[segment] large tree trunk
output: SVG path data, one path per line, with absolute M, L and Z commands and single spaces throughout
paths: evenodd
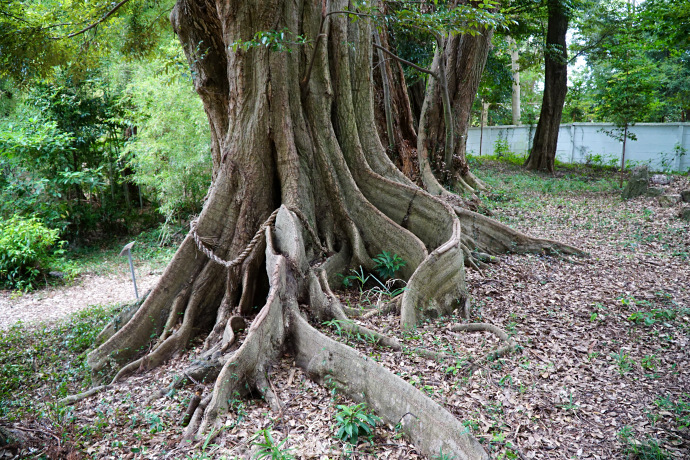
M 376 132 L 373 105 L 371 26 L 366 19 L 352 22 L 344 14 L 325 14 L 348 9 L 347 1 L 241 1 L 179 0 L 170 17 L 182 42 L 209 119 L 214 143 L 215 175 L 202 212 L 151 294 L 120 330 L 103 333 L 107 340 L 87 357 L 96 379 L 117 381 L 135 372 L 147 372 L 183 350 L 196 335 L 205 337 L 204 351 L 185 374 L 200 380 L 216 382 L 212 391 L 204 395 L 189 424 L 185 438 L 197 438 L 223 423 L 231 394 L 259 391 L 274 410 L 280 407 L 266 380 L 266 368 L 280 353 L 294 353 L 296 363 L 318 382 L 332 382 L 338 390 L 356 400 L 365 400 L 387 423 L 401 423 L 404 433 L 428 456 L 441 452 L 463 459 L 488 458 L 481 446 L 449 412 L 401 379 L 343 345 L 326 338 L 307 321 L 337 319 L 351 329 L 362 328 L 351 321 L 329 286 L 349 267 L 373 268 L 372 256 L 384 251 L 401 256 L 407 263 L 401 275 L 408 283 L 399 308 L 402 326 L 413 327 L 422 317 L 445 315 L 464 303 L 467 296 L 463 263 L 478 263 L 477 252 L 532 251 L 577 252 L 568 246 L 527 237 L 485 217 L 451 205 L 417 187 L 390 162 Z M 293 36 L 326 37 L 286 53 L 258 45 L 245 50 L 233 44 L 251 41 L 257 32 L 287 29 Z M 388 346 L 400 347 L 396 339 L 366 330 Z
M 445 182 L 456 191 L 473 191 L 486 188 L 470 171 L 466 156 L 467 135 L 470 122 L 471 109 L 477 93 L 490 47 L 493 30 L 484 29 L 474 36 L 470 34 L 452 35 L 444 40 L 443 49 L 437 48 L 431 70 L 437 72 L 445 66 L 447 77 L 448 90 L 452 108 L 453 130 L 454 140 L 452 149 L 448 148 L 446 138 L 446 119 L 443 115 L 442 86 L 438 79 L 430 78 L 428 83 L 419 123 L 418 151 L 421 174 L 428 191 L 435 195 L 445 195 L 445 191 L 439 182 Z M 435 172 L 433 176 L 431 170 Z
M 559 130 L 567 89 L 567 58 L 566 35 L 568 28 L 569 17 L 567 13 L 567 7 L 562 0 L 548 0 L 548 25 L 545 54 L 545 85 L 540 116 L 529 157 L 525 163 L 526 169 L 537 170 L 553 173 L 555 168 L 555 160 Z

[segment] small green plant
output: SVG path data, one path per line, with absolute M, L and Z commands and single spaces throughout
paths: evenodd
M 273 438 L 271 431 L 272 426 L 259 431 L 252 437 L 252 445 L 259 447 L 259 449 L 252 458 L 262 460 L 260 459 L 283 460 L 291 460 L 295 457 L 289 452 L 291 449 L 286 447 L 287 437 L 277 443 Z
M 62 242 L 58 242 L 59 230 L 52 230 L 43 225 L 36 217 L 26 218 L 15 215 L 8 220 L 0 224 L 0 285 L 13 289 L 32 289 L 36 287 L 40 278 L 50 267 L 54 260 L 55 254 L 61 251 Z M 57 250 L 52 249 L 57 245 Z
M 626 426 L 617 434 L 624 446 L 624 452 L 633 458 L 643 460 L 663 460 L 671 458 L 668 452 L 659 445 L 658 441 L 650 437 L 642 441 L 636 439 L 632 429 L 628 426 Z
M 346 275 L 338 274 L 342 279 L 343 285 L 347 288 L 354 285 L 355 280 L 359 283 L 359 288 L 361 292 L 364 286 L 368 281 L 370 276 L 364 273 L 364 269 L 360 266 L 358 271 L 355 269 L 350 269 L 350 272 L 354 274 L 350 275 Z
M 659 361 L 655 354 L 651 354 L 653 355 L 646 355 L 642 358 L 641 362 L 641 366 L 645 369 L 652 371 L 654 371 L 658 368 Z
M 466 369 L 467 365 L 467 357 L 462 359 L 456 359 L 455 363 L 447 366 L 444 373 L 455 376 L 459 373 Z
M 396 254 L 391 254 L 385 251 L 373 258 L 375 264 L 374 269 L 384 280 L 392 279 L 399 270 L 407 264 L 401 257 Z
M 452 460 L 456 459 L 456 457 L 450 454 L 446 453 L 443 452 L 443 448 L 441 447 L 438 454 L 434 455 L 431 460 Z
M 655 403 L 659 408 L 659 409 L 667 411 L 673 414 L 679 430 L 685 429 L 690 427 L 690 394 L 685 394 L 675 402 L 668 396 L 656 400 Z
M 653 309 L 650 311 L 638 311 L 631 314 L 627 319 L 637 324 L 642 324 L 649 327 L 660 321 L 666 321 L 675 319 L 676 315 L 676 311 L 669 309 Z
M 618 366 L 618 370 L 621 375 L 625 374 L 631 371 L 633 366 L 633 362 L 629 355 L 622 352 L 612 354 L 611 356 L 616 362 Z
M 635 304 L 635 298 L 633 297 L 627 297 L 623 295 L 622 295 L 618 297 L 618 299 L 622 305 L 626 306 L 630 306 Z
M 569 393 L 567 402 L 560 404 L 556 405 L 566 411 L 574 411 L 578 410 L 580 406 L 576 403 L 574 402 L 572 393 Z
M 368 413 L 365 403 L 361 403 L 353 406 L 337 405 L 338 412 L 335 417 L 338 430 L 336 434 L 337 438 L 349 444 L 356 445 L 360 436 L 371 436 L 373 429 L 381 419 L 375 415 Z
M 509 143 L 506 138 L 499 136 L 494 143 L 494 155 L 499 158 L 508 156 L 513 152 L 511 152 Z
M 144 413 L 146 422 L 149 426 L 149 431 L 152 433 L 156 433 L 163 430 L 164 426 L 163 422 L 158 414 L 150 413 Z

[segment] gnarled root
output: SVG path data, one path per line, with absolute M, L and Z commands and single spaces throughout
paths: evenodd
M 422 453 L 429 456 L 436 455 L 441 451 L 459 459 L 488 459 L 488 456 L 480 444 L 468 433 L 464 426 L 447 411 L 418 390 L 375 362 L 364 358 L 351 348 L 331 340 L 310 326 L 295 308 L 291 308 L 291 336 L 297 364 L 304 369 L 309 377 L 323 384 L 334 385 L 336 389 L 356 401 L 364 401 L 389 425 L 401 424 L 402 430 Z
M 298 304 L 299 293 L 304 289 L 298 280 L 311 280 L 310 295 L 312 304 L 321 305 L 324 314 L 331 314 L 344 321 L 349 321 L 338 304 L 330 302 L 327 294 L 332 295 L 326 284 L 323 290 L 319 278 L 325 283 L 325 274 L 318 276 L 305 262 L 305 253 L 301 227 L 295 215 L 283 207 L 278 216 L 274 237 L 270 229 L 266 230 L 266 264 L 271 287 L 266 303 L 254 319 L 241 346 L 235 351 L 218 358 L 223 364 L 212 392 L 199 400 L 184 435 L 184 439 L 200 439 L 202 435 L 216 433 L 223 422 L 223 415 L 228 409 L 227 401 L 237 394 L 242 395 L 249 391 L 257 391 L 263 394 L 274 410 L 282 412 L 280 403 L 275 396 L 266 375 L 268 364 L 287 348 L 295 354 L 296 362 L 311 378 L 328 385 L 333 385 L 344 394 L 358 401 L 364 400 L 390 425 L 401 424 L 403 430 L 424 454 L 433 455 L 442 450 L 459 458 L 476 459 L 488 458 L 482 447 L 451 414 L 418 390 L 376 363 L 365 359 L 351 348 L 333 341 L 311 327 L 299 311 Z M 391 338 L 393 347 L 400 347 L 398 342 Z
M 450 326 L 450 330 L 456 332 L 466 331 L 469 332 L 488 332 L 492 333 L 500 339 L 504 344 L 498 348 L 490 352 L 478 359 L 471 361 L 470 366 L 475 367 L 483 361 L 489 361 L 497 359 L 515 350 L 517 345 L 508 334 L 498 327 L 494 325 L 486 323 L 470 323 Z

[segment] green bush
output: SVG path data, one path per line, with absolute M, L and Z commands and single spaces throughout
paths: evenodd
M 385 280 L 392 279 L 398 271 L 406 265 L 406 263 L 401 257 L 396 254 L 391 254 L 385 251 L 373 258 L 375 263 L 374 270 Z
M 25 218 L 15 215 L 7 221 L 0 223 L 0 286 L 12 289 L 32 289 L 36 286 L 40 277 L 50 266 L 53 261 L 55 251 L 52 249 L 56 246 L 60 247 L 62 242 L 58 242 L 59 230 L 53 230 L 48 228 L 35 217 Z
M 210 185 L 212 167 L 209 125 L 201 100 L 195 92 L 193 84 L 184 67 L 169 69 L 170 60 L 161 58 L 145 64 L 131 66 L 130 81 L 127 87 L 127 100 L 131 111 L 129 117 L 137 128 L 137 134 L 128 140 L 124 150 L 128 162 L 134 172 L 132 180 L 158 202 L 158 209 L 167 221 L 173 221 L 191 214 L 200 212 L 204 197 Z M 169 45 L 170 58 L 173 62 L 184 59 L 178 43 Z

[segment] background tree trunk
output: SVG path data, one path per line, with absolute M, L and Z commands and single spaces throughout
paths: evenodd
M 521 90 L 520 81 L 519 58 L 519 52 L 517 43 L 511 36 L 506 38 L 510 48 L 512 80 L 512 96 L 511 100 L 512 122 L 516 126 L 521 124 Z
M 559 129 L 567 90 L 567 52 L 566 37 L 569 19 L 567 8 L 561 0 L 548 0 L 548 25 L 545 55 L 545 85 L 539 121 L 536 130 L 531 151 L 525 165 L 527 169 L 544 171 L 553 173 L 555 168 L 555 160 Z
M 467 134 L 470 122 L 471 109 L 477 93 L 493 36 L 493 30 L 484 30 L 474 36 L 467 34 L 451 36 L 445 39 L 444 51 L 438 50 L 431 70 L 437 72 L 445 57 L 447 80 L 455 126 L 453 130 L 455 139 L 451 165 L 445 164 L 444 160 L 450 158 L 445 149 L 445 125 L 440 83 L 433 78 L 429 80 L 420 119 L 418 146 L 418 153 L 428 158 L 437 178 L 444 178 L 443 172 L 447 171 L 445 178 L 456 191 L 472 191 L 485 188 L 470 172 L 466 157 Z M 442 194 L 438 186 L 424 182 L 432 194 Z
M 411 180 L 416 183 L 419 179 L 419 169 L 416 152 L 417 138 L 412 110 L 412 106 L 401 63 L 380 51 L 374 54 L 374 90 L 375 113 L 379 135 L 380 135 L 382 144 L 388 146 L 392 144 L 392 149 L 388 149 L 388 154 L 399 169 Z M 386 125 L 385 104 L 382 78 L 385 73 L 387 77 L 390 90 L 390 104 L 392 111 L 393 134 L 394 138 L 391 143 Z M 386 29 L 382 28 L 374 33 L 379 33 L 381 46 L 395 53 L 391 46 Z

